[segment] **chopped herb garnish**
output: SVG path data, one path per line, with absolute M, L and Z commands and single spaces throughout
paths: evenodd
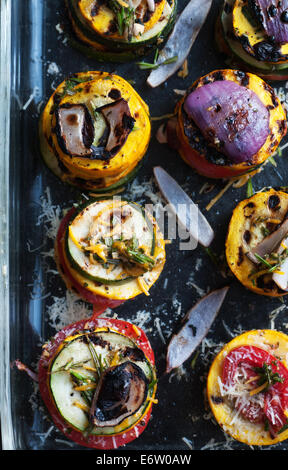
M 95 378 L 92 376 L 85 376 L 76 371 L 72 370 L 70 370 L 70 374 L 73 381 L 74 382 L 79 386 L 90 383 L 91 382 L 95 382 Z M 94 393 L 94 390 L 81 390 L 81 395 L 89 406 L 91 406 L 92 401 Z
M 256 367 L 254 368 L 255 372 L 257 372 L 260 378 L 259 378 L 258 382 L 259 386 L 264 385 L 262 384 L 267 384 L 267 385 L 263 391 L 267 391 L 270 387 L 276 383 L 282 383 L 283 379 L 278 372 L 273 372 L 272 366 L 271 365 L 264 362 L 262 367 Z
M 128 41 L 132 35 L 131 34 L 132 28 L 135 22 L 135 12 L 134 8 L 129 6 L 127 8 L 119 4 L 117 1 L 113 0 L 109 0 L 109 1 L 111 8 L 114 12 L 116 19 L 116 24 L 119 35 L 123 37 L 126 32 L 128 33 Z

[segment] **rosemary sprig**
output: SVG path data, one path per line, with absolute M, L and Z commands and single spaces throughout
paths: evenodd
M 139 250 L 134 250 L 127 248 L 127 253 L 130 259 L 130 260 L 134 261 L 139 264 L 144 265 L 150 265 L 152 268 L 155 264 L 155 260 L 152 258 L 143 253 Z
M 288 254 L 288 249 L 286 249 L 280 254 L 275 254 L 271 253 L 269 261 L 268 261 L 259 255 L 260 254 L 255 253 L 255 257 L 265 266 L 267 267 L 267 273 L 272 273 L 279 268 L 280 268 L 284 260 L 287 258 Z M 275 263 L 271 264 L 271 258 L 275 258 Z
M 158 63 L 158 64 L 154 62 L 153 63 L 143 62 L 145 61 L 137 62 L 136 63 L 142 71 L 143 70 L 152 69 L 156 69 L 161 66 L 164 65 L 170 64 L 175 62 L 178 60 L 178 56 L 177 55 L 163 61 L 163 62 Z
M 58 369 L 51 372 L 53 374 L 59 372 L 66 371 L 70 372 L 71 369 L 80 368 L 87 362 L 89 362 L 89 358 L 85 361 L 77 362 L 73 362 L 73 358 L 70 359 L 70 360 L 66 362 L 63 366 L 59 367 Z
M 154 267 L 156 262 L 154 258 L 144 253 L 142 249 L 138 247 L 139 242 L 135 236 L 130 240 L 120 241 L 116 240 L 113 244 L 113 249 L 118 252 L 120 257 L 126 262 L 140 266 L 142 270 L 142 267 L 145 271 L 150 270 Z
M 80 386 L 84 384 L 86 384 L 90 382 L 95 382 L 95 378 L 92 376 L 85 376 L 76 371 L 72 370 L 70 370 L 70 374 L 72 378 L 72 379 L 76 384 Z M 81 395 L 89 406 L 91 406 L 92 401 L 94 393 L 94 390 L 83 390 L 82 392 L 81 390 Z
M 116 24 L 118 32 L 120 36 L 124 36 L 125 33 L 128 32 L 128 40 L 129 38 L 129 34 L 131 31 L 135 21 L 135 11 L 133 7 L 125 7 L 114 0 L 110 0 L 109 2 L 112 10 L 113 10 L 116 18 Z
M 104 370 L 109 366 L 106 361 L 103 360 L 101 354 L 97 354 L 92 342 L 88 336 L 87 337 L 88 343 L 88 347 L 92 357 L 94 364 L 95 368 L 97 369 L 98 379 L 99 381 L 101 377 L 101 374 L 102 376 Z
M 258 254 L 256 253 L 255 252 L 255 256 L 259 261 L 270 269 L 271 269 L 275 266 L 272 265 Z

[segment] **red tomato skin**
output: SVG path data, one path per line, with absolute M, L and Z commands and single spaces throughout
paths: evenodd
M 114 436 L 85 436 L 79 431 L 68 426 L 63 419 L 56 406 L 51 393 L 49 385 L 49 368 L 52 360 L 62 342 L 68 337 L 84 330 L 106 327 L 116 330 L 121 333 L 130 338 L 142 349 L 147 358 L 154 367 L 155 363 L 155 357 L 149 341 L 146 335 L 139 327 L 135 328 L 131 323 L 122 320 L 101 318 L 92 318 L 77 322 L 64 328 L 55 335 L 52 341 L 48 342 L 45 346 L 39 362 L 38 373 L 39 391 L 53 421 L 60 431 L 69 439 L 82 446 L 97 449 L 109 450 L 110 449 L 116 449 L 129 443 L 137 438 L 145 430 L 151 415 L 152 405 L 138 424 L 129 430 Z
M 179 130 L 178 132 L 178 150 L 180 154 L 186 163 L 197 171 L 201 175 L 209 178 L 216 179 L 227 179 L 239 176 L 241 176 L 246 173 L 242 168 L 238 168 L 234 165 L 227 166 L 223 165 L 217 165 L 210 162 L 202 155 L 194 149 L 185 141 L 179 136 Z M 254 167 L 249 167 L 249 173 L 253 168 Z

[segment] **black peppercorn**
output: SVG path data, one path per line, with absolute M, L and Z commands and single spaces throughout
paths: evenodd
M 267 10 L 269 18 L 270 17 L 275 17 L 277 14 L 277 7 L 275 5 L 271 4 Z
M 280 18 L 283 23 L 288 23 L 288 10 L 284 10 L 281 14 Z

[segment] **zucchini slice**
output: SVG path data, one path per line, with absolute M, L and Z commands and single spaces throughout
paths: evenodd
M 67 231 L 66 246 L 69 259 L 73 267 L 79 271 L 83 276 L 95 281 L 107 284 L 122 284 L 132 279 L 131 275 L 127 274 L 120 259 L 118 251 L 113 246 L 113 240 L 137 240 L 137 248 L 142 247 L 152 260 L 155 244 L 153 227 L 140 207 L 133 203 L 107 200 L 109 201 L 97 202 L 90 205 L 80 212 L 70 223 Z M 93 235 L 93 230 L 97 233 L 91 242 L 91 232 Z
M 208 376 L 207 383 L 207 395 L 210 406 L 216 420 L 223 430 L 235 439 L 248 445 L 263 446 L 272 445 L 288 439 L 288 430 L 282 429 L 272 435 L 265 425 L 264 420 L 256 420 L 256 412 L 254 415 L 254 421 L 247 419 L 248 414 L 244 415 L 236 409 L 235 398 L 243 404 L 248 397 L 255 398 L 251 403 L 243 406 L 243 410 L 253 410 L 252 406 L 254 402 L 254 411 L 259 411 L 259 406 L 263 401 L 263 394 L 259 388 L 259 394 L 251 395 L 249 389 L 249 384 L 246 385 L 246 392 L 243 386 L 234 389 L 234 399 L 229 394 L 229 390 L 223 384 L 223 375 L 225 359 L 235 351 L 245 351 L 245 348 L 257 348 L 257 351 L 263 356 L 268 354 L 275 358 L 274 364 L 278 363 L 284 371 L 286 377 L 287 364 L 288 342 L 288 337 L 284 333 L 273 330 L 253 330 L 244 333 L 236 337 L 223 347 L 212 363 Z M 287 388 L 287 381 L 280 384 Z
M 182 157 L 188 164 L 196 169 L 199 173 L 211 178 L 229 178 L 257 171 L 262 164 L 274 153 L 287 131 L 286 114 L 282 106 L 273 89 L 259 77 L 253 74 L 237 70 L 227 69 L 214 71 L 195 81 L 186 94 L 179 102 L 176 107 L 177 117 L 177 122 L 176 131 L 179 144 L 179 152 Z M 212 146 L 207 142 L 197 126 L 185 111 L 184 106 L 185 101 L 191 91 L 210 83 L 224 80 L 231 81 L 249 89 L 254 92 L 269 111 L 269 126 L 270 132 L 263 146 L 247 161 L 239 163 L 234 163 L 218 149 Z
M 60 84 L 48 101 L 41 116 L 39 127 L 41 152 L 48 167 L 63 181 L 83 189 L 101 191 L 118 188 L 134 176 L 144 157 L 150 140 L 151 127 L 148 107 L 131 85 L 119 76 L 102 72 L 86 72 L 74 75 Z M 87 119 L 89 115 L 89 138 L 84 140 L 83 128 L 87 129 Z
M 282 272 L 280 268 L 282 259 L 277 252 L 281 239 L 272 248 L 270 253 L 267 252 L 267 257 L 258 255 L 259 263 L 254 262 L 252 256 L 259 244 L 278 229 L 287 216 L 288 206 L 288 194 L 282 191 L 272 190 L 256 193 L 251 197 L 240 202 L 234 210 L 230 222 L 226 242 L 226 256 L 229 267 L 238 280 L 248 289 L 258 294 L 274 297 L 286 295 L 288 292 L 281 289 L 273 280 L 273 273 Z

